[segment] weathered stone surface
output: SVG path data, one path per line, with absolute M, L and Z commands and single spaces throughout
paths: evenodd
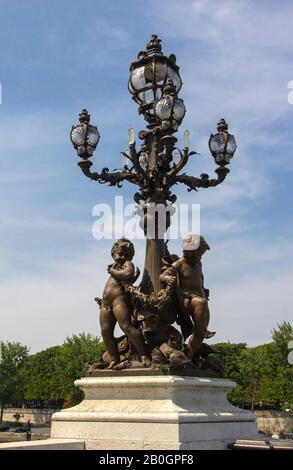
M 84 439 L 87 449 L 148 449 L 152 450 L 165 449 L 225 449 L 228 443 L 237 439 L 256 438 L 257 430 L 254 415 L 231 405 L 227 400 L 227 393 L 236 385 L 229 380 L 168 375 L 151 375 L 133 376 L 129 375 L 109 376 L 105 375 L 100 377 L 87 377 L 76 381 L 75 385 L 85 392 L 85 398 L 78 406 L 53 414 L 52 419 L 52 428 L 51 437 L 55 439 Z

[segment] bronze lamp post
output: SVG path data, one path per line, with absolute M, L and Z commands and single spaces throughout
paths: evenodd
M 134 200 L 139 206 L 139 212 L 142 217 L 142 226 L 147 233 L 147 222 L 145 214 L 150 204 L 155 206 L 159 204 L 167 205 L 176 202 L 176 195 L 171 192 L 171 188 L 178 183 L 182 183 L 186 185 L 189 191 L 216 186 L 223 182 L 229 172 L 227 167 L 236 149 L 236 142 L 234 136 L 229 134 L 227 124 L 224 119 L 220 120 L 217 126 L 217 133 L 210 136 L 209 147 L 216 164 L 216 178 L 212 179 L 207 174 L 203 174 L 198 177 L 181 172 L 190 157 L 197 153 L 189 150 L 189 131 L 184 132 L 184 147 L 180 149 L 176 147 L 177 140 L 174 135 L 182 121 L 186 111 L 184 103 L 178 96 L 182 83 L 175 55 L 166 56 L 162 54 L 161 41 L 156 35 L 152 35 L 145 51 L 139 52 L 138 57 L 131 65 L 128 87 L 133 99 L 139 106 L 138 110 L 147 123 L 146 129 L 139 132 L 138 136 L 141 142 L 139 148 L 136 144 L 133 128 L 129 130 L 129 149 L 127 153 L 123 152 L 125 164 L 121 170 L 112 172 L 107 168 L 103 168 L 100 173 L 91 171 L 92 163 L 90 159 L 93 155 L 100 138 L 98 129 L 90 124 L 90 116 L 84 108 L 79 115 L 80 124 L 72 127 L 70 136 L 75 149 L 80 160 L 78 164 L 85 176 L 93 180 L 113 186 L 121 187 L 123 182 L 127 181 L 135 185 L 139 189 L 134 195 Z M 159 292 L 160 282 L 159 278 L 165 249 L 164 239 L 155 229 L 155 236 L 146 240 L 146 254 L 144 272 L 140 290 L 146 294 Z M 174 156 L 175 152 L 180 155 L 179 161 L 175 162 Z M 167 221 L 166 227 L 171 222 Z M 130 167 L 126 164 L 130 161 Z

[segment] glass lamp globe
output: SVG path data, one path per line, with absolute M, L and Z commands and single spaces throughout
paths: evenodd
M 234 136 L 228 133 L 228 125 L 223 118 L 221 119 L 217 126 L 218 133 L 214 135 L 212 133 L 209 140 L 209 147 L 212 154 L 214 158 L 216 163 L 220 165 L 224 165 L 229 164 L 237 148 L 237 144 Z
M 169 96 L 165 96 L 159 100 L 155 106 L 155 113 L 158 118 L 162 121 L 170 119 L 172 114 L 173 108 L 173 97 Z
M 182 121 L 186 111 L 184 103 L 182 99 L 176 97 L 176 89 L 172 81 L 173 80 L 168 79 L 167 83 L 164 88 L 163 92 L 163 96 L 155 105 L 154 109 L 155 115 L 161 122 L 162 128 L 165 129 L 172 128 L 176 131 L 178 127 Z
M 177 98 L 175 99 L 174 100 L 173 115 L 175 120 L 180 124 L 184 117 L 185 116 L 186 110 L 183 100 L 179 98 Z
M 146 110 L 153 115 L 153 103 L 162 97 L 164 87 L 168 79 L 172 80 L 177 93 L 178 93 L 182 85 L 182 82 L 179 73 L 179 68 L 176 64 L 176 57 L 172 53 L 169 57 L 162 55 L 160 41 L 156 35 L 153 35 L 147 46 L 147 50 L 143 51 L 138 54 L 138 59 L 131 64 L 130 71 L 130 76 L 128 84 L 129 91 L 133 96 L 134 101 L 140 105 L 142 113 Z
M 82 125 L 78 125 L 74 127 L 73 128 L 71 132 L 71 139 L 74 145 L 79 146 L 85 143 L 85 136 L 86 132 L 85 127 Z
M 182 82 L 178 73 L 170 67 L 165 66 L 163 63 L 157 62 L 153 62 L 148 65 L 144 65 L 134 69 L 131 73 L 129 81 L 129 90 L 136 102 L 141 105 L 146 105 L 151 103 L 156 100 L 161 98 L 162 94 L 162 89 L 168 79 L 172 79 L 177 92 L 180 90 Z
M 89 124 L 90 116 L 85 108 L 79 115 L 80 124 L 73 126 L 70 135 L 71 140 L 77 152 L 78 156 L 85 158 L 92 156 L 99 141 L 100 137 L 97 127 Z
M 89 126 L 88 128 L 87 135 L 87 140 L 88 144 L 92 146 L 92 147 L 96 147 L 97 143 L 98 144 L 100 137 L 97 127 L 93 126 Z

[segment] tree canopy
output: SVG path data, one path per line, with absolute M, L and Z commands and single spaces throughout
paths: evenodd
M 214 346 L 218 352 L 224 363 L 224 376 L 237 382 L 237 387 L 231 392 L 229 397 L 234 404 L 241 405 L 251 405 L 253 410 L 255 403 L 266 405 L 271 405 L 275 407 L 293 408 L 293 366 L 289 364 L 288 360 L 289 348 L 288 350 L 289 342 L 293 337 L 293 330 L 292 325 L 288 322 L 284 322 L 276 327 L 272 332 L 272 342 L 254 347 L 248 347 L 243 343 L 236 344 L 226 343 L 221 343 Z
M 27 347 L 20 344 L 21 343 L 0 342 L 0 409 L 1 407 L 0 416 L 0 423 L 2 423 L 3 413 L 3 408 L 12 402 L 22 401 L 24 390 L 24 383 L 23 383 L 21 371 L 24 364 L 27 359 L 29 351 Z
M 87 363 L 93 363 L 98 361 L 103 345 L 99 338 L 82 333 L 67 338 L 62 346 L 55 346 L 30 356 L 22 370 L 25 384 L 24 395 L 24 400 L 29 401 L 50 402 L 55 401 L 62 402 L 67 406 L 74 405 L 81 397 L 81 392 L 73 386 L 75 380 L 85 375 Z

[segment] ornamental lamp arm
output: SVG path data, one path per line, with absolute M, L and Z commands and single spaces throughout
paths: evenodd
M 85 176 L 92 180 L 99 181 L 99 174 L 96 172 L 91 172 L 90 169 L 93 164 L 90 160 L 86 160 L 84 159 L 80 161 L 79 160 L 78 165 L 82 171 Z
M 110 186 L 116 186 L 120 188 L 122 185 L 121 183 L 125 180 L 131 183 L 138 185 L 139 181 L 137 175 L 127 170 L 118 171 L 110 172 L 108 168 L 103 168 L 101 173 L 93 172 L 90 171 L 90 167 L 92 166 L 92 162 L 88 160 L 81 160 L 78 164 L 82 171 L 84 175 L 88 177 L 89 179 L 97 181 L 102 184 L 107 184 Z
M 176 165 L 175 163 L 172 169 L 167 175 L 168 180 L 172 180 L 173 177 L 176 176 L 187 163 L 188 161 L 188 149 L 184 149 L 183 152 L 177 147 L 174 148 L 179 152 L 180 156 L 180 160 Z
M 188 186 L 188 191 L 196 190 L 197 192 L 198 188 L 204 188 L 215 187 L 223 182 L 230 171 L 227 167 L 218 167 L 215 171 L 218 175 L 216 179 L 210 179 L 208 174 L 201 174 L 200 178 L 191 176 L 186 174 L 178 175 L 176 176 L 174 184 L 182 183 Z
M 167 177 L 169 181 L 177 175 L 184 167 L 187 163 L 189 159 L 189 157 L 193 155 L 198 154 L 198 152 L 192 151 L 190 153 L 188 148 L 184 148 L 182 152 L 178 147 L 174 148 L 179 152 L 180 156 L 180 161 L 176 164 L 174 166 L 171 171 L 167 174 Z

